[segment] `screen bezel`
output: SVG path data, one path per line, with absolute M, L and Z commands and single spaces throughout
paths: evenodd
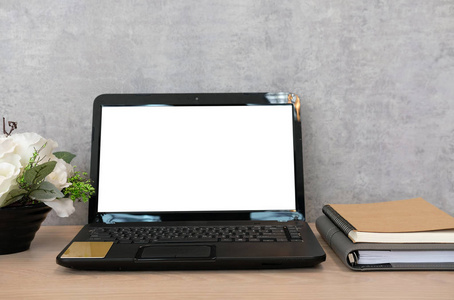
M 283 93 L 276 94 L 264 93 L 212 93 L 208 94 L 106 94 L 98 96 L 94 101 L 93 108 L 92 147 L 90 176 L 96 191 L 99 171 L 100 136 L 102 115 L 102 106 L 130 106 L 153 105 L 181 106 L 234 105 L 293 105 L 293 141 L 295 185 L 296 211 L 243 211 L 213 212 L 209 211 L 199 212 L 138 212 L 128 213 L 132 218 L 122 216 L 122 220 L 147 221 L 152 220 L 163 221 L 216 220 L 250 220 L 262 216 L 267 219 L 279 216 L 304 219 L 304 195 L 301 127 L 299 107 L 299 98 L 293 94 Z M 91 198 L 89 204 L 89 223 L 96 222 L 105 222 L 104 214 L 98 213 L 98 200 L 96 192 Z M 298 104 L 293 100 L 298 99 Z M 116 213 L 108 213 L 113 215 Z

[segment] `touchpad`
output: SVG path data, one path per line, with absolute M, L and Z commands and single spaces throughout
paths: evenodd
M 148 246 L 141 248 L 141 252 L 139 255 L 139 259 L 161 259 L 184 258 L 196 258 L 201 259 L 206 258 L 208 259 L 214 256 L 212 252 L 212 246 L 202 245 L 172 245 L 160 246 Z

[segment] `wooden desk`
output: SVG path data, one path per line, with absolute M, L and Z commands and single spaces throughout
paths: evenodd
M 34 298 L 54 299 L 122 298 L 127 299 L 139 298 L 144 299 L 385 299 L 454 299 L 454 272 L 357 272 L 347 269 L 322 239 L 311 223 L 313 230 L 327 254 L 327 260 L 317 267 L 305 269 L 225 271 L 118 272 L 78 271 L 65 268 L 56 264 L 55 257 L 79 230 L 81 226 L 45 226 L 40 229 L 32 244 L 31 249 L 21 253 L 0 256 L 0 298 L 5 299 L 13 298 L 28 299 Z

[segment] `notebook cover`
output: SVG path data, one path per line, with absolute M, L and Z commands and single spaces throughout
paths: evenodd
M 349 204 L 330 204 L 329 206 L 333 209 L 353 227 L 351 228 L 361 232 L 415 232 L 454 229 L 454 217 L 453 217 L 439 209 L 422 198 L 373 203 Z
M 323 215 L 316 220 L 316 227 L 321 236 L 341 260 L 349 269 L 357 271 L 398 270 L 454 270 L 454 263 L 418 263 L 410 264 L 406 263 L 397 264 L 399 263 L 372 265 L 353 265 L 349 263 L 348 256 L 351 253 L 358 250 L 401 250 L 410 251 L 417 250 L 421 251 L 440 250 L 450 250 L 454 251 L 454 244 L 390 244 L 366 243 L 354 244 L 327 216 Z

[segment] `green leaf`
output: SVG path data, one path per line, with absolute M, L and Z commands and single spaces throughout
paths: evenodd
M 25 180 L 27 184 L 31 185 L 38 184 L 48 175 L 53 171 L 56 165 L 56 161 L 51 161 L 38 165 L 24 172 L 24 180 Z
M 67 163 L 70 164 L 72 160 L 77 156 L 69 152 L 65 152 L 63 151 L 61 152 L 57 152 L 53 153 L 57 158 L 62 159 Z
M 1 207 L 7 206 L 21 199 L 25 196 L 26 196 L 28 192 L 26 190 L 20 189 L 13 189 L 15 190 L 11 190 L 6 198 L 6 199 L 0 206 Z
M 54 185 L 46 181 L 44 181 L 37 189 L 32 191 L 29 196 L 33 199 L 36 200 L 49 200 L 57 198 L 63 198 L 64 196 Z

